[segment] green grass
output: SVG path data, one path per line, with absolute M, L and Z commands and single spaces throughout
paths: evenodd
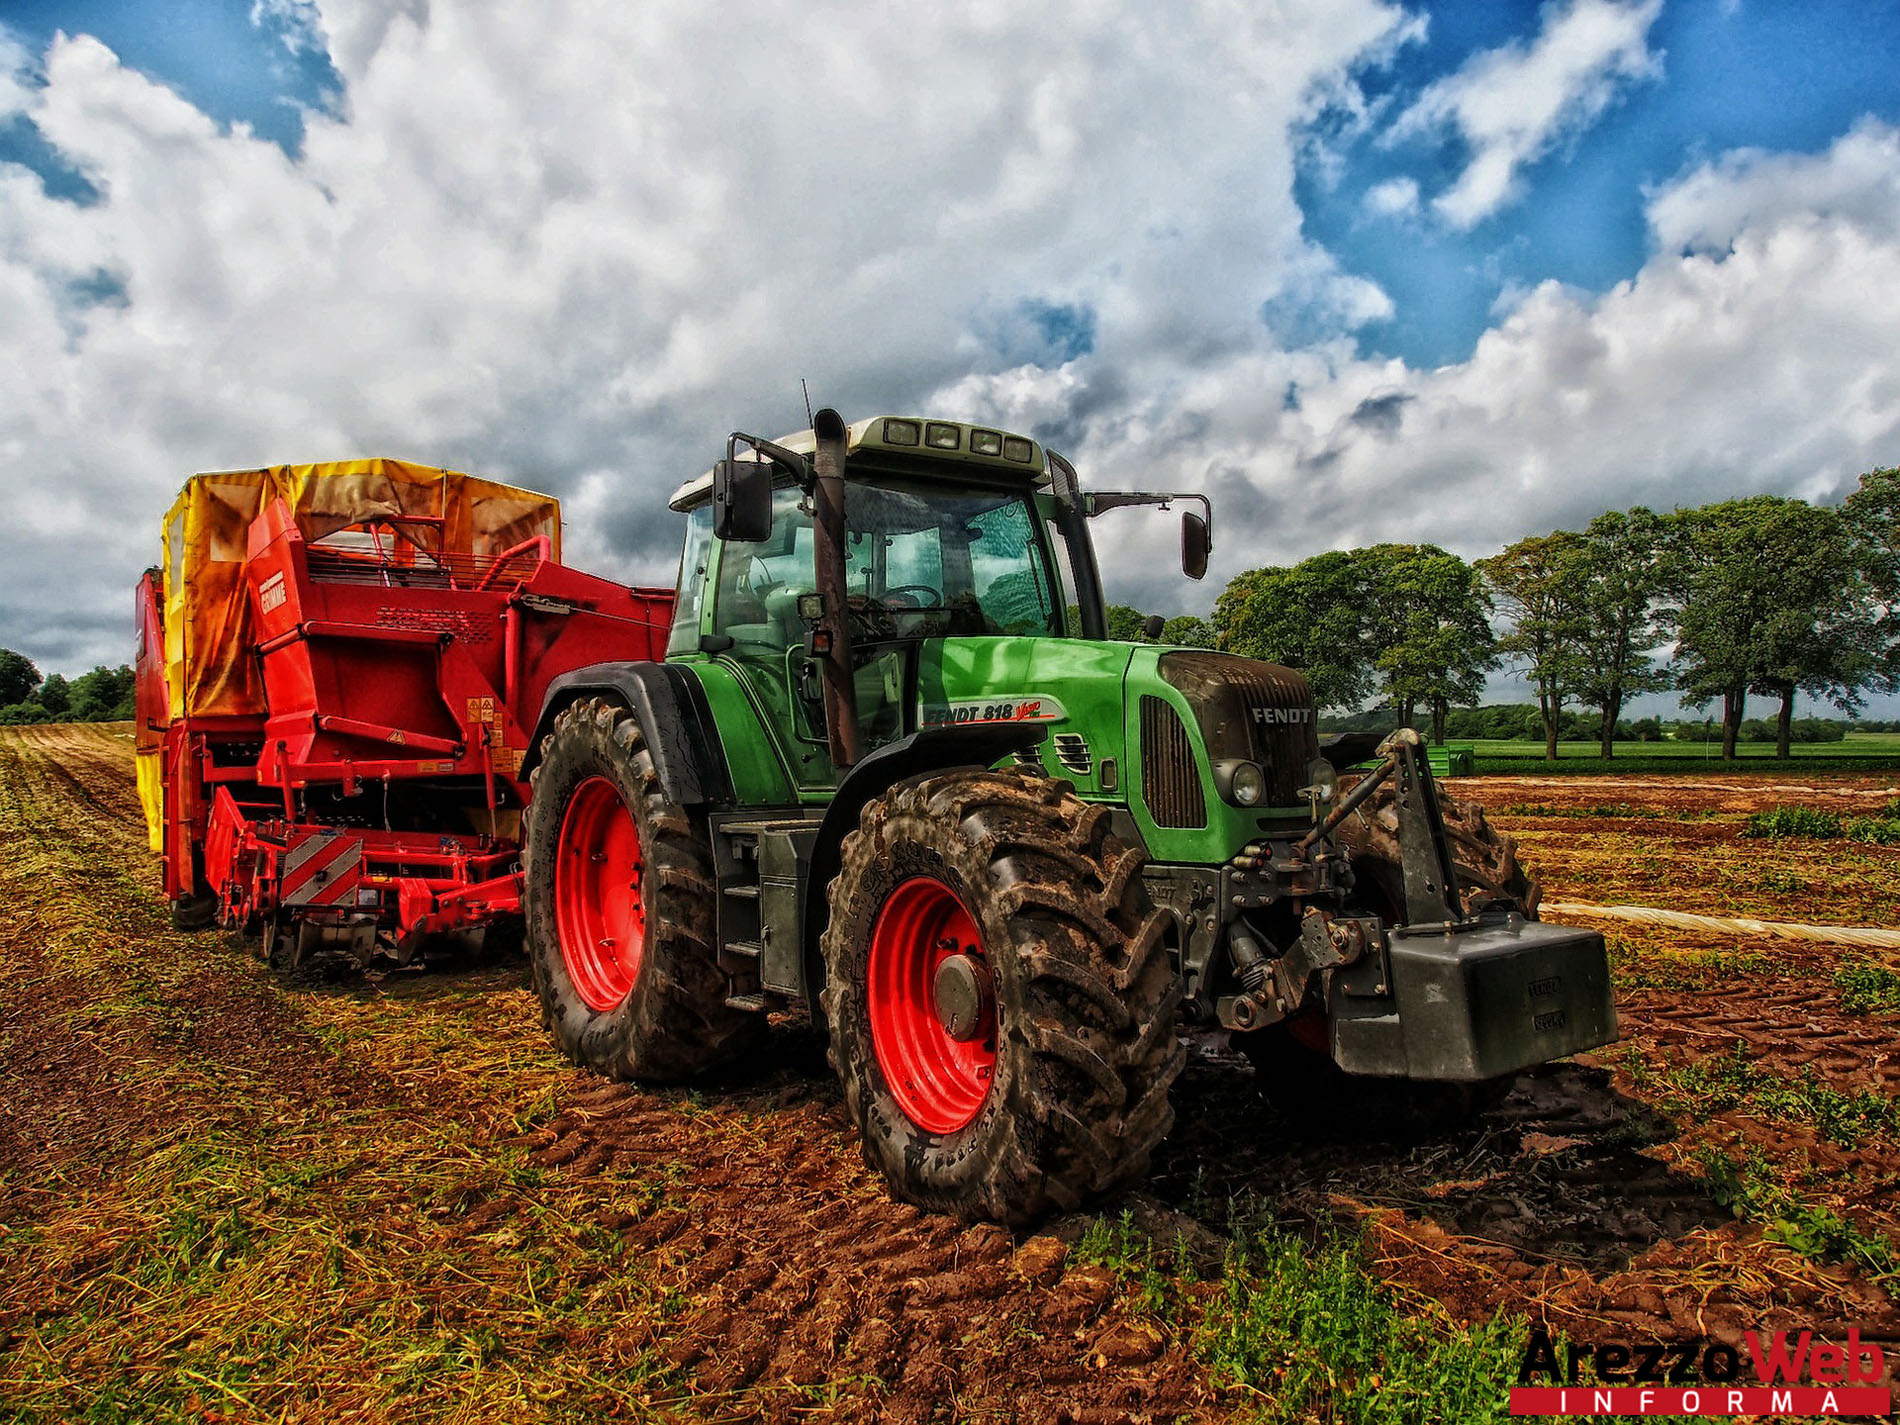
M 1900 1014 L 1900 973 L 1886 965 L 1871 961 L 1856 961 L 1845 965 L 1834 974 L 1832 982 L 1841 993 L 1841 1003 L 1843 1011 L 1854 1014 Z
M 1900 844 L 1900 799 L 1892 799 L 1879 814 L 1844 817 L 1836 812 L 1797 805 L 1780 806 L 1750 814 L 1741 835 L 1751 838 L 1783 838 L 1842 839 L 1880 845 Z
M 1563 741 L 1558 744 L 1558 762 L 1547 762 L 1542 740 L 1471 739 L 1478 774 L 1534 774 L 1543 771 L 1582 775 L 1608 773 L 1688 773 L 1740 768 L 1752 772 L 1886 772 L 1900 770 L 1900 733 L 1850 733 L 1839 743 L 1795 744 L 1788 760 L 1776 759 L 1773 743 L 1739 743 L 1735 762 L 1723 762 L 1719 743 L 1670 741 L 1617 743 L 1614 757 L 1602 759 L 1596 741 Z
M 1739 1041 L 1730 1053 L 1664 1067 L 1656 1076 L 1665 1090 L 1662 1107 L 1673 1116 L 1700 1120 L 1719 1112 L 1738 1109 L 1768 1121 L 1807 1123 L 1832 1143 L 1854 1149 L 1870 1137 L 1900 1137 L 1900 1103 L 1885 1095 L 1870 1091 L 1848 1094 L 1821 1083 L 1808 1068 L 1796 1079 L 1760 1066 Z
M 1822 1263 L 1848 1262 L 1858 1266 L 1875 1280 L 1890 1282 L 1900 1279 L 1900 1249 L 1884 1234 L 1863 1229 L 1829 1207 L 1806 1201 L 1783 1184 L 1783 1174 L 1753 1148 L 1745 1148 L 1740 1158 L 1732 1158 L 1719 1147 L 1707 1146 L 1698 1151 L 1697 1159 L 1716 1198 L 1739 1219 L 1761 1223 L 1766 1237 L 1782 1243 L 1809 1260 Z
M 1217 1386 L 1241 1392 L 1250 1403 L 1243 1416 L 1264 1421 L 1338 1420 L 1363 1425 L 1502 1421 L 1508 1418 L 1507 1390 L 1522 1357 L 1527 1328 L 1520 1318 L 1503 1314 L 1468 1327 L 1404 1299 L 1372 1275 L 1357 1240 L 1323 1240 L 1315 1246 L 1270 1222 L 1239 1233 L 1195 1344 Z

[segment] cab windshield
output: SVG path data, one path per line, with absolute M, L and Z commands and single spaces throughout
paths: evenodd
M 847 591 L 857 635 L 875 640 L 955 635 L 1062 635 L 1061 610 L 1031 501 L 1025 492 L 946 490 L 922 484 L 852 484 L 847 487 Z M 811 518 L 798 489 L 775 491 L 774 528 L 765 542 L 729 544 L 720 563 L 714 615 L 716 631 L 740 640 L 784 647 L 804 638 L 796 601 L 815 588 L 814 537 Z

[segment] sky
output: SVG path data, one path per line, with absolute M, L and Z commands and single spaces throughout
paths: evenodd
M 1900 460 L 1900 6 L 1754 0 L 1555 0 L 1544 5 L 1221 0 L 1176 5 L 984 0 L 947 8 L 649 1 L 505 6 L 437 0 L 0 0 L 0 608 L 0 642 L 62 672 L 129 659 L 131 593 L 170 500 L 190 472 L 380 454 L 473 471 L 560 494 L 574 563 L 625 579 L 671 581 L 681 529 L 664 496 L 721 454 L 727 431 L 785 432 L 805 424 L 799 382 L 847 416 L 926 412 L 1024 430 L 1069 455 L 1094 487 L 1205 489 L 1216 500 L 1215 558 L 1202 586 L 1178 578 L 1169 517 L 1130 510 L 1098 525 L 1110 598 L 1163 612 L 1202 612 L 1238 570 L 1377 540 L 1433 541 L 1469 557 L 1636 502 L 1663 509 L 1760 492 L 1837 501 L 1865 470 Z

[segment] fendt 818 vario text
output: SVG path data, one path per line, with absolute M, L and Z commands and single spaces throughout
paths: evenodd
M 281 962 L 331 953 L 412 955 L 440 940 L 520 923 L 550 1034 L 573 1060 L 619 1077 L 673 1081 L 746 1056 L 775 1012 L 803 1007 L 822 1025 L 868 1160 L 905 1199 L 962 1215 L 1020 1224 L 1137 1178 L 1168 1129 L 1185 1032 L 1226 1031 L 1288 1118 L 1377 1129 L 1433 1122 L 1483 1106 L 1524 1068 L 1607 1042 L 1616 1029 L 1601 936 L 1535 921 L 1536 888 L 1480 813 L 1440 794 L 1415 735 L 1320 740 L 1307 681 L 1295 671 L 1220 653 L 1107 640 L 1090 519 L 1113 508 L 1205 500 L 1194 494 L 1084 492 L 1070 464 L 1028 438 L 955 422 L 884 417 L 849 425 L 827 409 L 807 432 L 775 442 L 735 432 L 713 470 L 674 493 L 687 530 L 677 591 L 630 590 L 559 567 L 552 501 L 391 461 L 198 478 L 180 504 L 186 515 L 208 481 L 240 479 L 231 569 L 212 581 L 188 517 L 146 586 L 140 770 L 177 908 L 259 927 Z M 1208 515 L 1182 515 L 1183 571 L 1200 578 L 1211 546 Z M 213 664 L 251 699 L 237 719 L 200 699 Z

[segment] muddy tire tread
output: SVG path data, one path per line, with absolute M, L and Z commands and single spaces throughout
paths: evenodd
M 830 1051 L 869 1166 L 889 1179 L 900 1196 L 929 1209 L 1017 1225 L 1078 1205 L 1145 1175 L 1152 1151 L 1173 1125 L 1168 1092 L 1186 1057 L 1175 1031 L 1180 989 L 1163 935 L 1166 922 L 1150 905 L 1139 875 L 1143 856 L 1114 837 L 1105 809 L 1080 802 L 1068 783 L 1014 770 L 946 772 L 905 783 L 867 805 L 842 848 L 840 873 L 829 886 L 830 917 L 822 943 L 829 977 L 822 1004 L 832 1029 Z M 951 881 L 966 887 L 998 980 L 998 1000 L 1018 1007 L 1002 1028 L 996 1088 L 970 1128 L 941 1141 L 914 1128 L 892 1102 L 871 1049 L 862 983 L 871 926 L 886 894 L 908 873 L 897 864 L 912 855 L 940 859 Z

